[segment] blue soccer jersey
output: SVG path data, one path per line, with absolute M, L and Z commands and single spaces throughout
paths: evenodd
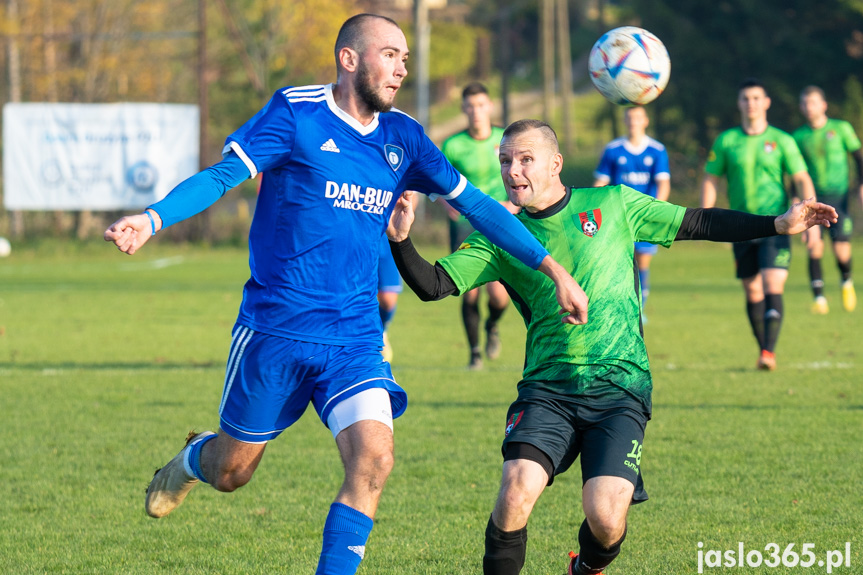
M 341 345 L 381 342 L 381 328 L 376 297 L 379 245 L 395 202 L 405 189 L 417 190 L 430 196 L 454 196 L 471 186 L 446 160 L 415 120 L 397 110 L 378 114 L 366 127 L 335 105 L 331 85 L 286 88 L 275 93 L 266 106 L 226 140 L 224 155 L 232 151 L 244 161 L 252 176 L 265 172 L 249 237 L 251 277 L 245 285 L 238 323 L 257 331 L 303 341 Z
M 653 138 L 645 137 L 644 143 L 640 148 L 636 148 L 625 138 L 619 138 L 612 141 L 607 145 L 594 175 L 597 180 L 605 180 L 610 185 L 626 185 L 652 197 L 657 197 L 657 181 L 670 179 L 668 157 L 664 146 Z

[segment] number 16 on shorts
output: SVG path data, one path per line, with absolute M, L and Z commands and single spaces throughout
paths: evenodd
M 833 573 L 833 568 L 851 566 L 851 543 L 846 541 L 844 551 L 840 549 L 826 551 L 825 559 L 819 559 L 814 550 L 816 544 L 808 543 L 803 544 L 800 552 L 794 551 L 795 543 L 788 544 L 783 551 L 777 543 L 770 543 L 765 546 L 763 552 L 757 548 L 747 551 L 744 542 L 739 542 L 737 550 L 716 550 L 712 549 L 704 550 L 704 542 L 698 542 L 697 558 L 699 574 L 705 573 L 705 569 L 720 568 L 748 567 L 757 568 L 763 566 L 769 568 L 779 567 L 826 568 L 826 573 Z

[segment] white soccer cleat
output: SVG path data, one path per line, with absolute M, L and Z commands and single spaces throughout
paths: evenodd
M 157 470 L 146 491 L 145 508 L 148 515 L 155 518 L 160 518 L 166 516 L 181 504 L 191 489 L 198 483 L 198 479 L 189 475 L 185 470 L 184 459 L 187 449 L 196 440 L 211 435 L 216 435 L 208 430 L 197 435 L 194 431 L 190 431 L 186 439 L 186 446 L 163 467 Z
M 812 313 L 818 315 L 825 315 L 829 313 L 829 306 L 826 297 L 822 296 L 819 296 L 814 299 L 811 308 Z

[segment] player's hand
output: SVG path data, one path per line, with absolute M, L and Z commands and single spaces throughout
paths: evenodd
M 415 192 L 405 190 L 398 200 L 390 218 L 386 233 L 390 241 L 397 242 L 404 241 L 408 237 L 415 215 L 413 206 L 412 197 Z
M 550 256 L 546 256 L 538 269 L 554 281 L 556 288 L 556 297 L 561 309 L 561 322 L 576 325 L 586 324 L 588 319 L 588 298 L 583 290 L 567 271 Z
M 793 235 L 808 231 L 805 240 L 808 246 L 816 244 L 820 241 L 820 230 L 817 226 L 822 225 L 828 227 L 838 221 L 838 215 L 833 207 L 816 201 L 813 197 L 793 204 L 786 213 L 776 218 L 775 225 L 777 233 L 787 235 Z
M 136 214 L 138 215 L 126 216 L 116 221 L 104 232 L 104 240 L 112 242 L 117 246 L 119 250 L 131 256 L 152 237 L 152 226 L 149 217 L 145 214 Z M 157 219 L 157 225 L 161 225 L 161 221 Z

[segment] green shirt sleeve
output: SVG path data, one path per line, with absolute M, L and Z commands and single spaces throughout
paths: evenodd
M 786 173 L 793 175 L 800 172 L 807 171 L 807 166 L 798 146 L 794 138 L 787 134 L 783 133 L 781 137 L 777 138 L 777 144 L 781 149 L 783 156 L 783 162 Z
M 437 261 L 450 276 L 462 294 L 474 288 L 501 279 L 499 251 L 485 236 L 478 232 L 474 232 L 469 236 L 458 250 L 447 256 Z
M 717 176 L 723 176 L 726 172 L 726 163 L 723 142 L 723 135 L 720 135 L 715 141 L 709 154 L 705 169 L 707 173 Z
M 672 244 L 680 228 L 685 212 L 685 208 L 680 206 L 657 200 L 626 186 L 620 186 L 620 194 L 626 216 L 634 241 L 644 241 L 668 247 Z
M 843 122 L 841 125 L 841 134 L 847 150 L 850 154 L 861 148 L 861 143 L 852 126 L 849 122 Z

